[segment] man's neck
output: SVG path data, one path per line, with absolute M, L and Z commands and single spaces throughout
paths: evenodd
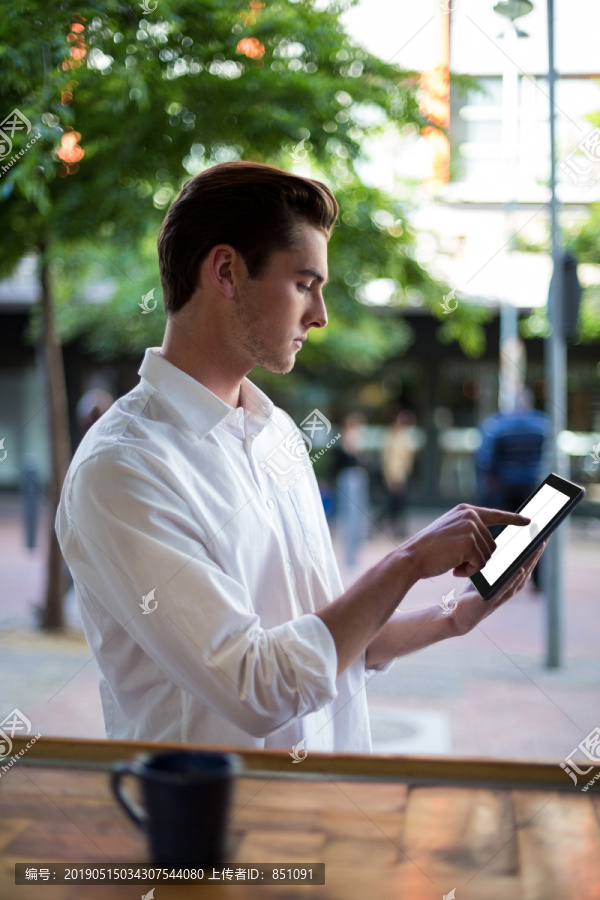
M 233 407 L 241 406 L 241 384 L 245 376 L 228 375 L 226 371 L 206 364 L 207 360 L 199 360 L 196 356 L 192 359 L 186 354 L 179 351 L 177 347 L 164 342 L 159 352 L 162 357 L 200 383 L 224 402 Z

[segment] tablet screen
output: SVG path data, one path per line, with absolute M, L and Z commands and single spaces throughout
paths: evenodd
M 569 495 L 545 483 L 540 488 L 519 513 L 531 519 L 530 525 L 520 526 L 509 525 L 499 533 L 496 539 L 496 549 L 484 567 L 480 570 L 480 574 L 485 578 L 489 585 L 493 585 L 506 570 L 519 556 L 526 549 L 528 545 L 571 499 Z

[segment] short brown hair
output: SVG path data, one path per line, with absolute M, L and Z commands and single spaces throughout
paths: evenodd
M 187 303 L 197 286 L 201 262 L 216 244 L 225 243 L 234 247 L 241 255 L 251 278 L 259 278 L 266 268 L 271 254 L 277 250 L 293 249 L 296 245 L 299 224 L 304 221 L 322 230 L 329 239 L 339 211 L 334 195 L 323 183 L 264 164 L 246 161 L 236 161 L 216 165 L 205 170 L 187 182 L 171 206 L 163 222 L 158 239 L 159 263 L 165 310 L 168 315 L 178 311 Z

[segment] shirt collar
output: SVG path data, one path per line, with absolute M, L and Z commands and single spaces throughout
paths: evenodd
M 157 391 L 165 402 L 175 409 L 200 439 L 208 433 L 236 408 L 223 401 L 204 385 L 168 361 L 160 355 L 158 346 L 146 349 L 138 374 Z M 240 387 L 240 403 L 244 410 L 244 417 L 250 424 L 254 434 L 258 434 L 265 426 L 272 416 L 274 405 L 270 398 L 245 376 Z

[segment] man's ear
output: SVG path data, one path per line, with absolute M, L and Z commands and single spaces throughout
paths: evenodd
M 207 275 L 213 285 L 223 294 L 228 297 L 234 297 L 236 292 L 235 275 L 239 256 L 232 246 L 224 244 L 220 244 L 213 247 L 210 252 L 207 261 Z

